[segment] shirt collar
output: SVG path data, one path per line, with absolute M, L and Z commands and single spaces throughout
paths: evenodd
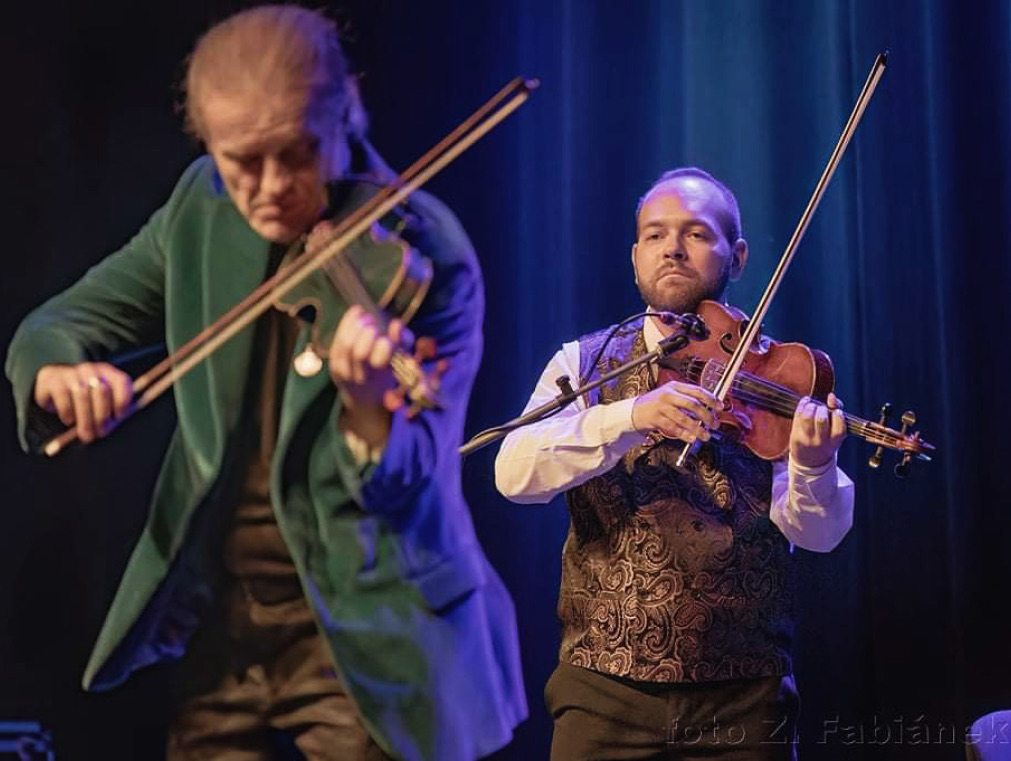
M 655 350 L 664 336 L 652 317 L 645 317 L 643 327 L 643 336 L 647 352 Z

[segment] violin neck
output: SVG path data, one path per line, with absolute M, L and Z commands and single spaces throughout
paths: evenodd
M 385 333 L 388 326 L 388 320 L 385 314 L 368 292 L 355 269 L 341 252 L 327 261 L 321 268 L 348 306 L 359 305 L 376 320 L 379 331 Z

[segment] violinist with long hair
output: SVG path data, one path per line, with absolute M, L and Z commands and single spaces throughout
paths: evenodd
M 794 546 L 822 553 L 834 549 L 852 526 L 853 482 L 836 466 L 836 454 L 847 432 L 841 401 L 829 393 L 826 405 L 802 396 L 792 417 L 787 456 L 772 462 L 756 456 L 732 436 L 718 435 L 719 401 L 708 389 L 643 366 L 581 397 L 555 416 L 508 434 L 495 463 L 498 489 L 511 500 L 524 503 L 546 502 L 563 492 L 572 518 L 563 554 L 558 613 L 562 629 L 560 661 L 544 692 L 554 723 L 552 761 L 590 761 L 667 758 L 794 759 L 799 700 L 793 678 L 790 562 Z M 741 277 L 748 258 L 737 201 L 727 187 L 705 171 L 692 167 L 667 171 L 645 192 L 636 209 L 636 239 L 630 254 L 636 283 L 650 312 L 693 313 L 704 300 L 724 301 L 729 283 Z M 556 396 L 555 378 L 566 375 L 583 383 L 654 349 L 673 329 L 662 318 L 650 316 L 615 330 L 605 329 L 565 344 L 549 362 L 526 409 L 532 410 Z M 698 449 L 685 466 L 677 464 L 685 443 Z
M 173 386 L 178 425 L 163 464 L 147 520 L 87 665 L 83 686 L 96 691 L 115 687 L 144 665 L 178 659 L 179 701 L 167 742 L 169 761 L 270 759 L 275 745 L 294 745 L 313 761 L 349 761 L 384 758 L 471 761 L 503 747 L 526 714 L 511 599 L 478 545 L 460 488 L 458 448 L 470 388 L 480 361 L 483 290 L 477 261 L 466 235 L 450 211 L 430 196 L 417 192 L 377 227 L 376 239 L 396 241 L 432 262 L 426 296 L 412 305 L 414 334 L 434 339 L 441 376 L 441 405 L 410 414 L 387 403 L 394 382 L 391 358 L 410 337 L 396 320 L 387 326 L 366 309 L 347 307 L 321 357 L 308 352 L 310 326 L 272 308 Z M 187 64 L 185 109 L 187 125 L 208 150 L 184 172 L 168 200 L 130 242 L 24 319 L 9 349 L 6 370 L 14 388 L 23 446 L 37 449 L 62 421 L 84 444 L 106 435 L 130 409 L 135 389 L 110 358 L 136 346 L 165 341 L 171 354 L 278 269 L 290 245 L 382 187 L 391 175 L 365 138 L 365 116 L 334 25 L 321 14 L 293 6 L 261 6 L 228 18 L 202 36 Z M 292 357 L 307 357 L 311 361 L 295 373 Z

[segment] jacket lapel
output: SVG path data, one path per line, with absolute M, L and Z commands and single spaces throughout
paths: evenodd
M 182 379 L 177 400 L 183 430 L 193 433 L 188 442 L 199 454 L 201 470 L 210 475 L 218 473 L 229 436 L 236 426 L 244 397 L 255 330 L 255 320 L 228 340 Z M 218 319 L 259 285 L 266 274 L 271 245 L 255 233 L 225 197 L 215 204 L 208 237 L 216 242 L 216 248 L 191 264 L 200 268 L 199 283 L 192 284 L 199 294 L 198 321 L 189 325 L 185 333 L 191 337 Z

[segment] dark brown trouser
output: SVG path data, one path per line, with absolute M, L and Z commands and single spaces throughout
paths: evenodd
M 598 672 L 560 663 L 545 688 L 545 698 L 555 724 L 550 761 L 658 761 L 710 759 L 725 761 L 796 761 L 796 729 L 799 701 L 792 676 L 695 684 L 691 683 L 665 684 L 613 679 Z
M 241 636 L 236 637 L 235 608 L 231 628 L 222 621 L 211 622 L 197 633 L 180 668 L 180 703 L 168 735 L 167 761 L 270 761 L 293 758 L 292 745 L 309 761 L 390 761 L 363 727 L 357 711 L 335 675 L 328 649 L 312 621 L 289 624 L 256 624 L 247 615 L 239 624 Z

